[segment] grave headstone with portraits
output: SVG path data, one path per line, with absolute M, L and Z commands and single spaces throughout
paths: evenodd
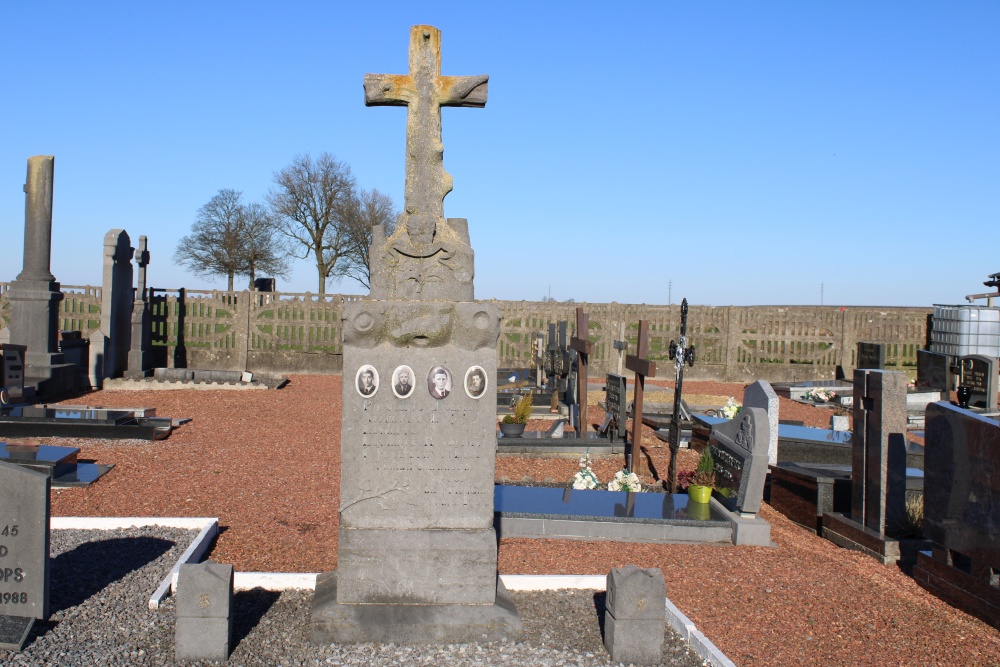
M 312 640 L 316 643 L 452 643 L 515 636 L 521 623 L 498 577 L 493 495 L 496 442 L 496 373 L 496 347 L 500 331 L 500 311 L 494 304 L 474 301 L 472 252 L 467 219 L 444 218 L 443 199 L 452 187 L 441 158 L 441 106 L 483 107 L 487 96 L 487 76 L 448 77 L 440 75 L 440 31 L 430 26 L 413 26 L 410 33 L 410 72 L 406 75 L 365 75 L 366 105 L 407 105 L 405 209 L 391 237 L 376 227 L 371 248 L 371 297 L 345 305 L 343 313 L 343 415 L 337 571 L 319 576 L 312 612 Z

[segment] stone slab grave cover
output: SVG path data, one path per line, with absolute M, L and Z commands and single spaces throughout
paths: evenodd
M 1000 474 L 996 471 L 1000 457 L 1000 422 L 940 401 L 927 407 L 926 432 L 927 465 L 924 488 L 924 534 L 932 543 L 931 553 L 918 555 L 913 577 L 940 597 L 977 615 L 1000 629 Z
M 998 380 L 996 360 L 982 355 L 969 355 L 961 358 L 960 363 L 962 385 L 969 387 L 971 391 L 969 406 L 975 408 L 980 408 L 992 412 L 997 410 L 998 390 Z
M 202 563 L 181 565 L 178 574 L 176 598 L 175 656 L 178 661 L 201 660 L 226 661 L 230 654 L 233 624 L 232 605 L 234 578 L 234 566 L 207 561 Z
M 857 342 L 857 360 L 855 366 L 856 369 L 884 369 L 886 352 L 884 344 L 868 342 Z
M 627 664 L 644 665 L 661 664 L 665 626 L 666 587 L 661 569 L 655 568 L 639 568 L 633 564 L 622 568 L 613 568 L 607 577 L 604 631 L 604 644 L 614 662 Z
M 777 465 L 778 459 L 779 399 L 771 385 L 766 381 L 759 380 L 745 387 L 742 404 L 744 409 L 754 407 L 763 409 L 767 412 L 769 432 L 769 436 L 767 449 L 769 465 Z
M 768 455 L 769 429 L 767 412 L 761 408 L 745 408 L 735 418 L 713 428 L 709 446 L 716 465 L 716 488 L 714 493 L 728 510 L 749 514 L 759 513 L 768 467 Z
M 468 390 L 470 373 L 496 378 L 496 346 L 500 331 L 500 311 L 494 304 L 474 301 L 472 252 L 467 219 L 444 218 L 443 199 L 453 186 L 442 160 L 440 106 L 484 107 L 488 76 L 441 76 L 440 30 L 419 24 L 410 30 L 410 73 L 405 75 L 365 75 L 365 105 L 407 106 L 405 210 L 390 238 L 378 226 L 373 230 L 371 297 L 345 305 L 343 313 L 343 411 L 338 570 L 319 577 L 312 610 L 312 639 L 315 643 L 358 642 L 434 643 L 500 639 L 516 634 L 521 624 L 497 576 L 497 551 L 493 519 L 496 389 L 493 383 L 478 393 Z M 414 382 L 408 393 L 393 391 L 404 368 Z
M 0 462 L 0 627 L 6 628 L 8 635 L 0 634 L 0 646 L 19 651 L 26 637 L 24 626 L 31 624 L 19 619 L 34 619 L 47 620 L 49 615 L 49 541 L 50 485 L 49 478 L 42 473 Z

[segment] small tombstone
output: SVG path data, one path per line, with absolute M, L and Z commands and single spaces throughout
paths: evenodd
M 662 571 L 657 568 L 639 568 L 633 564 L 623 568 L 613 568 L 607 577 L 606 606 L 604 628 L 604 644 L 614 662 L 627 664 L 644 665 L 661 663 L 664 640 L 666 589 Z
M 855 366 L 856 369 L 885 369 L 885 345 L 880 343 L 864 342 L 857 342 L 857 360 Z
M 229 657 L 232 632 L 232 600 L 234 575 L 233 566 L 207 561 L 203 563 L 181 565 L 178 573 L 175 639 L 175 653 L 177 661 L 198 660 L 226 661 Z
M 767 413 L 768 418 L 769 436 L 767 451 L 768 451 L 768 465 L 776 465 L 778 461 L 778 437 L 779 415 L 779 401 L 776 393 L 768 382 L 759 380 L 745 387 L 743 399 L 743 408 L 754 407 L 764 409 Z
M 831 415 L 831 430 L 836 431 L 846 431 L 850 430 L 850 420 L 848 415 Z
M 950 355 L 924 350 L 917 350 L 917 376 L 915 385 L 919 389 L 927 389 L 948 392 L 953 389 L 953 376 L 951 372 L 951 362 Z
M 716 465 L 716 491 L 720 500 L 729 510 L 747 514 L 759 513 L 768 467 L 768 452 L 769 432 L 767 412 L 760 408 L 744 408 L 735 419 L 715 426 L 712 430 L 709 446 Z
M 960 366 L 961 370 L 961 384 L 971 390 L 969 402 L 970 407 L 982 408 L 992 412 L 997 409 L 998 393 L 998 381 L 996 359 L 980 355 L 970 355 L 961 358 Z
M 622 375 L 608 374 L 606 378 L 606 408 L 607 414 L 601 430 L 601 434 L 607 434 L 613 443 L 616 438 L 624 439 L 627 432 L 626 425 L 627 416 L 626 385 L 626 380 Z
M 47 620 L 49 615 L 49 545 L 50 479 L 45 474 L 23 467 L 0 462 L 0 648 L 20 650 L 35 619 Z

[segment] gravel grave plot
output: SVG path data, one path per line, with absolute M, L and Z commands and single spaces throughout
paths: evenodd
M 44 623 L 37 620 L 22 652 L 0 651 L 0 664 L 17 666 L 150 665 L 173 664 L 173 623 L 162 614 L 148 609 L 148 600 L 197 535 L 198 531 L 157 527 L 113 530 L 52 530 L 50 535 L 50 619 Z
M 498 568 L 505 574 L 606 574 L 611 568 L 632 564 L 663 569 L 669 598 L 735 663 L 744 667 L 767 665 L 1000 665 L 1000 631 L 934 597 L 898 568 L 882 566 L 862 554 L 846 551 L 795 525 L 765 504 L 760 514 L 772 525 L 772 538 L 778 548 L 668 545 L 560 540 L 501 539 Z M 318 572 L 336 569 L 340 458 L 341 384 L 340 376 L 293 376 L 288 386 L 278 391 L 99 392 L 70 402 L 75 404 L 156 407 L 160 416 L 193 418 L 166 440 L 141 444 L 78 440 L 82 458 L 117 466 L 90 489 L 53 490 L 52 514 L 64 516 L 218 516 L 223 530 L 210 556 L 214 561 L 233 564 L 238 571 Z M 577 459 L 502 456 L 497 458 L 497 479 L 567 482 L 577 470 Z M 832 410 L 781 399 L 781 418 L 827 428 Z M 685 395 L 742 396 L 743 384 L 684 381 Z M 641 444 L 655 469 L 665 475 L 669 449 L 643 427 Z M 622 465 L 621 457 L 603 457 L 593 466 L 603 483 Z M 693 470 L 698 455 L 682 449 L 679 469 Z M 657 380 L 646 384 L 669 389 L 672 383 Z

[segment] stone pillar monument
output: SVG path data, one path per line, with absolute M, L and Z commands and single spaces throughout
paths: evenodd
M 127 357 L 130 348 L 131 320 L 134 296 L 133 289 L 132 247 L 129 235 L 123 229 L 111 229 L 104 237 L 101 326 L 90 335 L 90 379 L 92 388 L 100 388 L 105 378 L 121 377 L 126 367 Z
M 73 388 L 75 379 L 74 365 L 66 363 L 58 348 L 58 304 L 63 298 L 59 285 L 50 270 L 54 167 L 54 156 L 35 156 L 28 159 L 27 178 L 24 186 L 25 198 L 25 223 L 23 269 L 11 285 L 9 293 L 11 308 L 10 343 L 26 346 L 26 367 L 25 384 L 34 387 L 37 393 L 43 396 L 51 396 Z
M 466 219 L 444 218 L 443 201 L 453 182 L 443 169 L 440 106 L 485 106 L 488 76 L 452 77 L 440 75 L 440 31 L 428 25 L 411 27 L 409 75 L 365 75 L 365 104 L 408 106 L 405 205 L 395 232 L 388 240 L 378 226 L 373 232 L 370 299 L 346 304 L 343 315 L 344 342 L 342 460 L 337 571 L 319 576 L 312 613 L 312 638 L 315 643 L 349 642 L 444 643 L 499 639 L 516 635 L 521 623 L 497 575 L 496 535 L 493 526 L 493 492 L 496 438 L 496 345 L 500 330 L 500 312 L 494 304 L 473 301 L 473 256 Z
M 150 258 L 147 245 L 147 236 L 141 235 L 139 241 L 139 247 L 135 252 L 135 259 L 138 266 L 138 280 L 132 312 L 131 327 L 131 348 L 128 354 L 128 367 L 124 377 L 131 379 L 141 379 L 147 375 L 151 367 L 151 314 L 147 289 L 146 269 Z

